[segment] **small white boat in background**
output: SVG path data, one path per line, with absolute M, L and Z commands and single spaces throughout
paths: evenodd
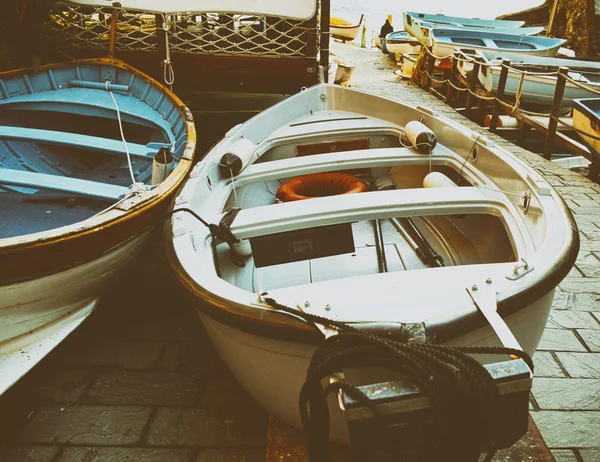
M 353 24 L 341 18 L 335 17 L 330 17 L 330 32 L 332 37 L 344 41 L 351 41 L 355 40 L 360 30 L 364 16 L 364 13 L 357 24 Z
M 593 90 L 600 91 L 600 62 L 573 59 L 533 56 L 511 53 L 483 52 L 479 54 L 488 65 L 481 66 L 478 75 L 479 80 L 486 90 L 495 93 L 499 82 L 502 60 L 509 60 L 511 69 L 508 73 L 504 94 L 514 98 L 518 88 L 522 72 L 532 72 L 524 75 L 520 98 L 521 103 L 548 107 L 552 106 L 557 80 L 556 75 L 540 75 L 538 74 L 557 72 L 560 67 L 569 67 L 568 76 L 574 80 L 589 87 L 591 89 L 582 88 L 567 80 L 562 101 L 562 107 L 573 107 L 573 99 L 590 98 L 595 96 Z
M 413 37 L 411 37 L 409 33 L 405 31 L 397 31 L 391 33 L 386 36 L 386 46 L 388 53 L 402 54 L 405 53 L 419 53 L 421 46 L 417 40 Z
M 0 230 L 0 394 L 6 391 L 90 315 L 103 294 L 142 250 L 155 226 L 161 222 L 170 200 L 191 168 L 196 139 L 191 113 L 172 92 L 139 71 L 118 60 L 99 58 L 0 73 L 0 85 L 4 89 L 0 104 L 0 208 L 3 212 Z
M 498 338 L 479 310 L 488 309 L 502 318 L 526 352 L 534 353 L 546 324 L 556 286 L 570 272 L 579 250 L 578 232 L 568 207 L 551 186 L 530 167 L 486 138 L 426 108 L 410 106 L 364 92 L 333 85 L 317 85 L 294 95 L 233 129 L 195 166 L 179 196 L 166 238 L 166 249 L 172 272 L 192 297 L 207 334 L 238 381 L 274 416 L 300 429 L 298 398 L 312 355 L 324 338 L 315 325 L 265 302 L 267 297 L 281 304 L 393 337 L 409 329 L 425 341 L 454 345 L 498 345 Z M 331 439 L 348 442 L 348 428 L 340 413 L 331 413 Z M 357 370 L 357 382 L 369 384 L 371 370 Z M 219 233 L 211 232 L 189 211 L 218 226 Z
M 566 43 L 565 39 L 550 38 L 544 37 L 521 35 L 517 35 L 519 29 L 515 29 L 515 34 L 504 34 L 495 32 L 491 30 L 457 29 L 433 28 L 430 32 L 430 39 L 435 54 L 440 57 L 445 57 L 453 54 L 456 49 L 466 47 L 478 51 L 491 51 L 546 56 L 554 56 L 559 48 Z

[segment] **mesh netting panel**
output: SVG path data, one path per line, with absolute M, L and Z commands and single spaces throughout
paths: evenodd
M 315 47 L 308 45 L 318 39 L 318 30 L 308 22 L 276 17 L 209 13 L 205 14 L 189 14 L 167 15 L 165 18 L 168 25 L 168 42 L 170 51 L 201 54 L 269 56 L 276 57 L 310 57 L 315 54 Z M 61 4 L 55 6 L 50 12 L 44 25 L 44 34 L 51 44 L 59 47 L 107 49 L 110 33 L 112 8 L 88 7 Z M 164 38 L 161 16 L 118 10 L 116 50 L 150 51 L 157 49 L 159 40 Z

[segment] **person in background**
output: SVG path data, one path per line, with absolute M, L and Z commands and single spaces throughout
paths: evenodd
M 386 37 L 389 33 L 394 32 L 394 29 L 389 20 L 390 19 L 386 19 L 386 21 L 382 27 L 381 27 L 379 35 L 380 37 L 381 45 L 381 49 L 383 53 L 388 54 L 388 51 L 386 45 Z

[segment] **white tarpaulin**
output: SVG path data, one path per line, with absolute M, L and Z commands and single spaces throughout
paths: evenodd
M 137 10 L 146 12 L 167 13 L 230 13 L 275 16 L 303 20 L 313 17 L 316 11 L 316 0 L 122 0 L 118 1 L 112 0 L 67 0 L 67 2 L 91 6 L 102 6 L 106 7 L 117 6 L 127 10 Z

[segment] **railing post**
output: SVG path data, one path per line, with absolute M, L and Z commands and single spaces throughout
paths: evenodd
M 551 114 L 547 130 L 543 154 L 543 157 L 548 160 L 551 160 L 555 133 L 557 128 L 561 105 L 564 93 L 566 82 L 566 78 L 568 74 L 568 67 L 559 67 Z
M 319 64 L 322 66 L 324 74 L 324 82 L 328 83 L 329 52 L 330 34 L 330 0 L 321 0 L 321 10 L 320 27 L 321 31 L 320 44 L 320 60 Z
M 112 11 L 111 18 L 110 34 L 109 39 L 108 56 L 112 58 L 115 57 L 116 47 L 117 24 L 118 20 L 118 13 L 116 9 Z
M 446 102 L 450 102 L 454 99 L 452 98 L 453 92 L 453 88 L 451 84 L 455 82 L 455 75 L 457 71 L 458 60 L 456 54 L 453 54 L 452 59 L 452 63 L 450 71 L 448 78 L 446 97 Z
M 426 69 L 427 73 L 427 77 L 426 81 L 427 83 L 426 88 L 430 88 L 432 85 L 433 81 L 431 77 L 433 74 L 435 66 L 435 58 L 433 54 L 433 48 L 434 47 L 431 46 L 427 47 L 428 52 L 426 52 L 427 54 Z
M 501 101 L 503 97 L 506 83 L 508 75 L 508 68 L 510 65 L 510 60 L 506 59 L 502 61 L 502 66 L 497 87 L 496 92 L 496 99 L 494 103 L 489 129 L 490 132 L 495 133 L 497 129 L 498 122 L 501 109 L 501 105 L 499 101 Z M 491 72 L 491 68 L 488 68 L 488 72 Z
M 479 69 L 481 64 L 480 58 L 476 58 L 473 64 L 473 68 L 468 88 L 474 93 L 477 85 Z M 472 102 L 474 97 L 469 91 L 468 93 L 465 105 L 465 109 L 467 113 L 471 111 Z

